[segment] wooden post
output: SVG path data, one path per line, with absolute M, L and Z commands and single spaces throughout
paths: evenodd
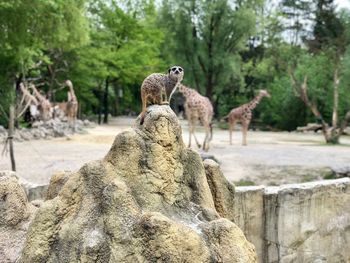
M 15 116 L 15 110 L 14 105 L 11 105 L 10 108 L 9 120 L 8 135 L 9 150 L 10 154 L 11 164 L 12 171 L 16 171 L 16 167 L 14 154 L 13 139 L 14 130 Z

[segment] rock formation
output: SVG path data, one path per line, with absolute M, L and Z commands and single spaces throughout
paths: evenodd
M 5 263 L 15 262 L 17 260 L 24 245 L 26 233 L 28 229 L 29 223 L 33 215 L 36 208 L 28 203 L 26 195 L 24 190 L 19 183 L 15 173 L 7 171 L 2 171 L 0 174 L 0 262 Z
M 142 127 L 137 124 L 141 121 L 136 119 L 136 127 L 117 136 L 109 152 L 104 159 L 86 164 L 76 173 L 71 174 L 58 193 L 53 189 L 51 199 L 42 204 L 28 232 L 27 240 L 19 262 L 168 262 L 256 262 L 256 255 L 253 245 L 247 241 L 240 229 L 230 220 L 220 217 L 218 213 L 225 212 L 229 199 L 222 198 L 227 191 L 232 191 L 231 186 L 219 193 L 218 188 L 210 190 L 201 158 L 197 153 L 185 147 L 182 140 L 181 128 L 176 116 L 168 106 L 155 106 L 149 107 Z M 217 212 L 212 193 L 218 193 L 217 198 L 224 200 L 221 205 L 222 209 Z
M 210 159 L 205 159 L 203 163 L 204 165 L 208 183 L 211 191 L 214 202 L 215 207 L 220 216 L 227 218 L 233 221 L 235 220 L 234 205 L 235 205 L 234 194 L 235 190 L 233 184 L 229 183 L 221 171 L 219 165 L 214 161 Z
M 335 180 L 328 180 L 298 184 L 292 184 L 275 187 L 254 186 L 250 187 L 236 187 L 235 196 L 235 221 L 244 232 L 248 240 L 255 244 L 259 262 L 283 262 L 287 263 L 298 262 L 328 262 L 332 263 L 345 262 L 350 262 L 350 179 L 343 178 Z

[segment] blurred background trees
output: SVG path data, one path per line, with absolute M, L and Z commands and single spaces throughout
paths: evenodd
M 69 78 L 74 84 L 80 107 L 79 112 L 81 116 L 92 116 L 101 122 L 108 122 L 108 115 L 137 114 L 140 109 L 139 88 L 143 79 L 152 72 L 165 72 L 170 65 L 182 65 L 185 69 L 184 83 L 210 98 L 214 106 L 217 118 L 226 115 L 230 109 L 252 99 L 258 89 L 267 89 L 272 94 L 272 98 L 259 105 L 255 113 L 257 123 L 268 129 L 292 130 L 309 122 L 325 122 L 330 125 L 339 125 L 350 108 L 350 51 L 349 47 L 350 19 L 349 11 L 337 8 L 334 0 L 304 0 L 290 1 L 238 0 L 234 1 L 222 0 L 161 0 L 157 1 L 147 0 L 107 0 L 103 1 L 79 0 L 69 1 L 45 0 L 2 0 L 0 7 L 0 124 L 5 125 L 10 103 L 15 102 L 21 81 L 31 81 L 53 101 L 66 100 L 66 91 L 61 87 L 64 81 Z M 317 105 L 322 120 L 307 107 L 293 85 L 293 77 L 296 83 L 302 83 L 306 75 L 308 96 L 313 105 Z M 334 116 L 336 107 L 336 124 Z

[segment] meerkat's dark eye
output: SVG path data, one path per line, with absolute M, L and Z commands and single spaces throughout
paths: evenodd
M 178 72 L 180 72 L 184 71 L 183 70 L 180 66 L 178 70 L 180 71 Z
M 171 68 L 171 72 L 172 70 L 173 72 L 177 70 L 176 69 L 178 68 L 175 67 Z

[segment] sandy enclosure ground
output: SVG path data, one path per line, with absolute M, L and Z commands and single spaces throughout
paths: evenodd
M 293 183 L 301 180 L 293 177 L 293 173 L 307 169 L 316 170 L 325 167 L 345 167 L 350 165 L 350 136 L 344 136 L 341 141 L 342 145 L 336 146 L 329 146 L 324 144 L 322 135 L 310 133 L 305 134 L 282 132 L 257 132 L 249 131 L 248 136 L 248 146 L 241 146 L 241 131 L 235 131 L 233 138 L 234 144 L 229 146 L 228 131 L 215 128 L 214 135 L 208 154 L 213 155 L 220 162 L 224 175 L 231 181 L 252 180 L 256 184 L 268 184 Z M 133 118 L 119 117 L 111 120 L 109 125 L 104 125 L 89 129 L 87 134 L 78 134 L 68 138 L 63 138 L 15 143 L 15 151 L 18 175 L 28 181 L 40 184 L 48 182 L 52 174 L 57 171 L 67 170 L 74 171 L 80 168 L 86 162 L 103 158 L 108 151 L 116 135 L 121 132 L 130 129 L 134 122 Z M 9 156 L 0 156 L 0 170 L 10 169 Z M 188 144 L 188 130 L 186 121 L 182 121 L 184 143 Z M 203 128 L 197 128 L 197 137 L 201 142 L 204 138 Z M 193 143 L 192 148 L 201 152 Z M 303 177 L 305 172 L 301 172 Z

